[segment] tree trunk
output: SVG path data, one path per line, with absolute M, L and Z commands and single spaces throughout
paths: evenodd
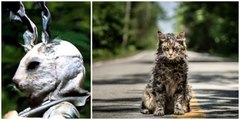
M 124 29 L 123 34 L 122 47 L 126 47 L 127 43 L 128 45 L 129 31 L 129 24 L 131 12 L 131 2 L 126 2 L 126 8 L 124 22 L 124 26 L 123 31 Z

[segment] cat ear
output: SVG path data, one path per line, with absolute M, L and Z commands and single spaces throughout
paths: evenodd
M 180 32 L 178 36 L 177 37 L 177 41 L 185 41 L 185 32 Z
M 158 40 L 162 41 L 162 42 L 166 40 L 166 38 L 165 34 L 164 34 L 161 32 L 159 30 L 157 34 Z

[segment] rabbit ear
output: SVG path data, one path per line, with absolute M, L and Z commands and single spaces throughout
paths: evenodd
M 49 27 L 51 16 L 49 9 L 47 7 L 45 2 L 39 2 L 41 8 L 42 24 L 43 29 L 42 34 L 42 41 L 45 45 L 46 44 L 51 42 L 51 34 L 49 28 Z
M 33 37 L 37 37 L 37 34 L 35 35 L 28 30 L 24 32 L 23 37 L 24 41 L 24 45 L 21 46 L 23 46 L 25 51 L 27 52 L 31 50 L 34 45 L 34 42 L 36 38 Z
M 22 2 L 12 2 L 13 6 L 9 8 L 10 12 L 10 20 L 18 21 L 22 22 L 27 26 L 28 30 L 24 32 L 23 37 L 24 41 L 24 45 L 23 46 L 26 52 L 30 50 L 34 45 L 34 42 L 38 41 L 37 40 L 38 34 L 36 25 L 35 25 L 27 15 L 25 11 L 25 10 L 24 6 Z M 16 7 L 18 8 L 13 8 Z

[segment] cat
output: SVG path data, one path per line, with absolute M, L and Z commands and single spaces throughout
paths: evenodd
M 155 63 L 155 67 L 153 69 L 151 78 L 148 82 L 143 94 L 141 106 L 141 113 L 146 114 L 152 114 L 152 113 L 156 116 L 162 116 L 166 114 L 171 114 L 173 113 L 177 115 L 181 115 L 187 112 L 190 112 L 190 102 L 192 95 L 191 86 L 188 85 L 187 77 L 188 71 L 188 65 L 186 52 L 187 48 L 185 41 L 185 32 L 180 32 L 176 37 L 173 33 L 163 34 L 162 32 L 158 31 L 157 35 L 158 39 L 158 47 L 156 55 Z

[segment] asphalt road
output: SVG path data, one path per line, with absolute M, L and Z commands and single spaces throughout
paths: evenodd
M 98 62 L 93 64 L 93 112 L 92 117 L 95 118 L 174 118 L 178 117 L 187 118 L 238 118 L 238 62 L 230 62 L 224 58 L 210 56 L 207 54 L 192 52 L 188 52 L 189 60 L 189 84 L 192 86 L 194 97 L 191 101 L 191 112 L 184 115 L 168 115 L 157 117 L 150 115 L 141 114 L 139 111 L 143 90 L 150 76 L 151 71 L 153 67 L 153 63 L 155 56 L 155 51 L 145 51 L 127 58 L 104 62 Z

